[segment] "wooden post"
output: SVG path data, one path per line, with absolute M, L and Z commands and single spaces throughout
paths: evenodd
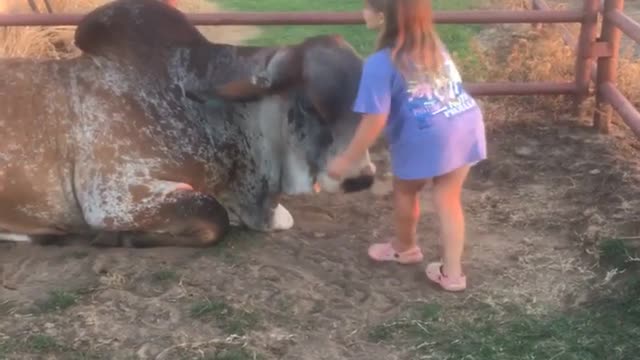
M 597 68 L 596 95 L 595 113 L 594 114 L 593 125 L 600 133 L 609 133 L 610 124 L 613 113 L 611 106 L 605 102 L 602 93 L 602 89 L 603 85 L 609 83 L 615 86 L 616 82 L 618 59 L 620 46 L 620 42 L 622 33 L 607 17 L 608 12 L 616 10 L 623 11 L 624 5 L 624 0 L 605 0 L 603 14 L 603 21 L 600 39 L 601 42 L 607 43 L 609 52 L 609 56 L 599 58 Z
M 584 0 L 583 5 L 583 13 L 584 17 L 580 30 L 577 47 L 577 53 L 575 67 L 575 81 L 577 90 L 574 99 L 574 114 L 579 117 L 583 117 L 583 105 L 585 100 L 589 95 L 589 91 L 591 82 L 592 68 L 595 60 L 594 47 L 597 35 L 598 16 L 600 7 L 601 0 Z

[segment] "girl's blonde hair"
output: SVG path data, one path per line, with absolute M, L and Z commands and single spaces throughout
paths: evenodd
M 387 47 L 391 49 L 393 61 L 403 75 L 408 76 L 417 72 L 426 75 L 434 75 L 440 72 L 445 59 L 440 48 L 439 39 L 434 26 L 431 0 L 365 0 L 372 9 L 384 14 L 385 21 L 377 43 L 377 51 Z

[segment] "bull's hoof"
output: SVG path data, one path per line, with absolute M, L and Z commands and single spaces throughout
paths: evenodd
M 273 230 L 287 230 L 292 228 L 294 224 L 294 220 L 291 214 L 285 207 L 280 204 L 278 204 L 274 211 L 271 226 Z

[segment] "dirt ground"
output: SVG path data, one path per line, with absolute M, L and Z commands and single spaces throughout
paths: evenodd
M 469 232 L 466 266 L 471 287 L 463 294 L 446 294 L 426 283 L 422 266 L 378 265 L 366 258 L 366 246 L 391 234 L 388 187 L 382 177 L 374 192 L 348 196 L 318 196 L 286 200 L 298 223 L 292 231 L 267 235 L 237 231 L 220 245 L 204 251 L 189 249 L 95 249 L 83 246 L 63 247 L 36 247 L 24 244 L 2 246 L 1 258 L 3 287 L 0 292 L 0 339 L 4 339 L 7 359 L 52 359 L 85 358 L 126 359 L 195 359 L 210 353 L 210 359 L 253 359 L 254 352 L 261 359 L 406 359 L 403 349 L 384 347 L 366 341 L 367 328 L 396 315 L 406 303 L 421 301 L 458 304 L 472 298 L 490 305 L 512 303 L 535 313 L 578 304 L 586 299 L 597 274 L 594 259 L 586 253 L 599 231 L 619 231 L 621 235 L 637 233 L 639 224 L 631 210 L 638 208 L 637 156 L 619 157 L 637 152 L 638 143 L 615 144 L 618 136 L 598 136 L 579 124 L 555 119 L 540 121 L 522 116 L 518 121 L 501 122 L 490 118 L 490 159 L 475 168 L 465 190 Z M 426 191 L 420 236 L 429 260 L 437 258 L 437 228 Z M 222 349 L 245 348 L 237 357 L 213 356 Z M 383 174 L 387 163 L 383 149 L 375 153 Z
M 640 223 L 634 210 L 640 205 L 638 152 L 640 145 L 627 131 L 615 127 L 612 135 L 596 135 L 585 122 L 543 111 L 525 115 L 495 102 L 484 102 L 490 158 L 473 169 L 464 194 L 468 226 L 468 243 L 465 262 L 470 288 L 463 294 L 444 293 L 427 283 L 422 266 L 374 265 L 366 256 L 367 245 L 392 235 L 387 154 L 381 145 L 373 151 L 379 170 L 378 182 L 372 191 L 350 195 L 318 195 L 285 199 L 284 203 L 296 218 L 294 230 L 265 235 L 236 229 L 223 243 L 209 249 L 97 249 L 86 246 L 40 247 L 23 244 L 0 244 L 0 359 L 292 359 L 317 360 L 352 359 L 373 360 L 412 359 L 405 348 L 375 344 L 367 338 L 367 329 L 395 316 L 408 304 L 423 301 L 455 306 L 472 299 L 490 306 L 510 303 L 532 313 L 543 313 L 582 304 L 596 285 L 606 280 L 594 256 L 595 241 L 603 237 L 635 236 L 640 229 Z M 427 190 L 424 194 L 420 238 L 428 261 L 438 257 L 437 227 Z

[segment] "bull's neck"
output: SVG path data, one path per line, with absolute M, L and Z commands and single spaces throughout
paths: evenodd
M 170 57 L 169 63 L 169 75 L 174 82 L 182 84 L 192 90 L 203 91 L 211 89 L 216 85 L 244 76 L 249 76 L 252 72 L 254 63 L 259 60 L 253 59 L 255 53 L 262 48 L 256 47 L 242 47 L 226 44 L 205 43 L 191 48 L 181 48 L 174 50 Z
M 253 173 L 245 174 L 249 177 L 259 174 L 267 179 L 269 192 L 279 192 L 287 142 L 286 133 L 288 104 L 285 98 L 277 96 L 270 96 L 257 101 L 237 103 L 225 103 L 223 111 L 195 105 L 194 111 L 206 117 L 208 125 L 205 131 L 215 150 L 211 160 L 222 166 L 237 169 L 233 171 L 249 171 L 248 167 L 234 164 L 217 158 L 229 151 L 228 143 L 233 143 L 234 151 L 240 151 L 252 159 L 250 169 Z M 269 49 L 245 47 L 221 44 L 207 44 L 190 49 L 177 49 L 171 56 L 169 74 L 172 82 L 179 84 L 186 90 L 208 93 L 215 86 L 238 77 L 250 75 L 260 61 L 259 56 Z M 235 159 L 239 156 L 229 154 L 228 159 Z M 264 51 L 260 54 L 255 54 L 259 51 Z

